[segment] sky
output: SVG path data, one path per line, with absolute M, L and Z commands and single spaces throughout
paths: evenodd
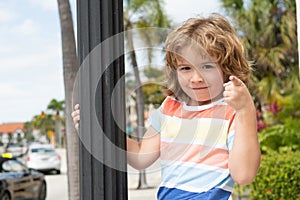
M 21 122 L 30 121 L 36 115 L 46 110 L 52 98 L 60 101 L 64 99 L 63 72 L 61 46 L 60 27 L 57 0 L 0 0 L 0 123 Z M 189 18 L 199 15 L 206 15 L 212 12 L 222 12 L 219 0 L 212 0 L 208 1 L 202 0 L 165 0 L 165 8 L 166 12 L 174 21 L 179 23 Z M 70 0 L 72 12 L 74 17 L 73 21 L 76 22 L 76 0 Z

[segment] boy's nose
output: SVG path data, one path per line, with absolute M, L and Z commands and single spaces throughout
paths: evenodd
M 203 78 L 200 72 L 194 72 L 191 78 L 191 82 L 195 83 L 198 82 L 202 82 L 203 80 Z

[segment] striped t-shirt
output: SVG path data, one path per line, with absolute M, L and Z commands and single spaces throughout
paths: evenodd
M 203 106 L 188 106 L 183 102 L 179 101 L 172 97 L 167 97 L 159 109 L 155 111 L 150 115 L 149 122 L 153 128 L 161 134 L 161 153 L 162 181 L 158 193 L 158 199 L 163 200 L 205 199 L 213 200 L 228 199 L 233 188 L 234 183 L 230 175 L 228 165 L 229 151 L 232 147 L 234 134 L 233 121 L 235 114 L 234 109 L 226 104 L 223 99 L 217 101 Z

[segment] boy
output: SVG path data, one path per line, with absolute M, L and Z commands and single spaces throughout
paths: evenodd
M 140 142 L 127 138 L 128 163 L 137 169 L 143 169 L 149 166 L 160 157 L 162 170 L 162 181 L 158 193 L 158 199 L 164 200 L 175 199 L 213 199 L 217 200 L 229 198 L 235 182 L 239 184 L 249 184 L 255 178 L 260 162 L 260 150 L 257 136 L 256 117 L 255 107 L 250 94 L 246 86 L 251 70 L 250 66 L 243 54 L 243 48 L 231 24 L 224 18 L 218 15 L 213 15 L 207 18 L 195 18 L 187 20 L 183 25 L 168 36 L 166 43 L 166 64 L 165 68 L 167 83 L 167 97 L 158 110 L 152 113 L 149 119 L 150 126 Z M 76 105 L 72 115 L 77 129 L 79 125 L 79 105 Z

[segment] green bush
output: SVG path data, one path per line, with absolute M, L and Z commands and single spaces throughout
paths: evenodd
M 286 117 L 285 124 L 278 124 L 271 127 L 269 127 L 259 133 L 259 137 L 262 153 L 266 154 L 269 150 L 271 151 L 275 151 L 279 152 L 283 149 L 289 148 L 293 151 L 300 151 L 300 131 L 299 133 L 300 127 L 299 118 L 295 119 L 291 119 L 290 117 Z
M 285 152 L 279 153 L 275 152 L 270 152 L 266 155 L 262 156 L 260 168 L 258 173 L 253 183 L 249 185 L 250 189 L 250 195 L 251 199 L 256 200 L 291 200 L 300 199 L 300 152 Z
M 239 199 L 266 200 L 291 200 L 300 199 L 300 128 L 299 117 L 297 118 L 287 115 L 283 120 L 283 116 L 279 116 L 280 120 L 278 121 L 284 121 L 284 123 L 271 126 L 259 132 L 259 138 L 261 149 L 263 155 L 262 157 L 259 171 L 253 183 L 247 186 L 242 186 L 236 185 L 234 189 L 234 193 Z

